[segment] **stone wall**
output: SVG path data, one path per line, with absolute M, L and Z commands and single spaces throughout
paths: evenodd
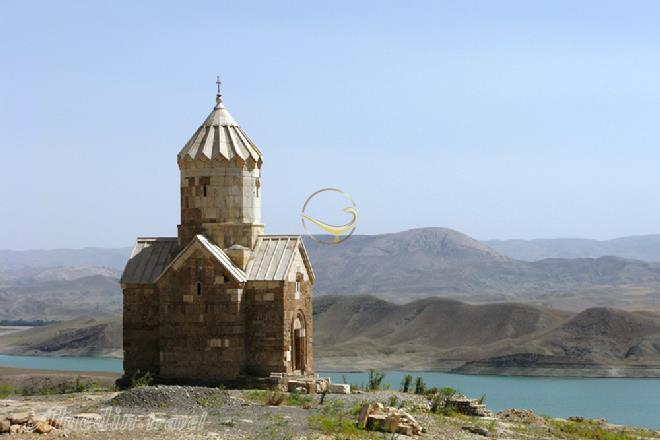
M 247 372 L 255 375 L 266 376 L 273 372 L 286 372 L 285 348 L 287 344 L 284 338 L 285 324 L 283 311 L 284 305 L 282 292 L 283 286 L 283 281 L 250 281 L 248 285 L 246 297 L 246 330 Z
M 198 250 L 177 268 L 173 267 L 158 281 L 160 292 L 160 374 L 164 379 L 206 380 L 210 381 L 235 379 L 241 373 L 245 363 L 245 311 L 244 290 L 242 285 L 232 280 L 219 263 Z
M 260 167 L 250 158 L 245 162 L 236 158 L 230 161 L 219 159 L 200 161 L 191 161 L 181 165 L 181 224 L 179 228 L 180 245 L 184 247 L 195 234 L 204 233 L 214 242 L 225 248 L 237 243 L 252 249 L 257 236 L 264 233 L 261 221 Z
M 158 291 L 155 285 L 143 285 L 130 284 L 123 286 L 123 338 L 124 358 L 123 362 L 125 375 L 129 377 L 138 371 L 142 374 L 149 372 L 153 374 L 159 374 L 159 306 Z
M 236 282 L 217 260 L 201 247 L 193 250 L 183 258 L 176 259 L 158 280 L 156 285 L 124 285 L 124 315 L 125 371 L 127 376 L 138 370 L 155 374 L 163 381 L 182 382 L 215 383 L 234 380 L 244 375 L 268 376 L 272 373 L 297 374 L 309 374 L 313 372 L 312 283 L 300 255 L 295 256 L 284 279 L 279 281 L 254 280 L 243 283 Z
M 291 359 L 295 358 L 295 354 L 292 345 L 292 340 L 293 324 L 297 316 L 302 315 L 304 319 L 305 338 L 304 357 L 305 370 L 300 373 L 309 373 L 313 372 L 313 350 L 312 345 L 313 339 L 312 310 L 312 287 L 311 282 L 302 280 L 300 283 L 300 292 L 296 294 L 296 282 L 287 281 L 283 283 L 284 317 L 286 324 L 284 330 L 284 339 L 286 342 L 286 349 L 291 349 Z M 290 362 L 287 366 L 287 372 L 291 373 L 295 372 Z

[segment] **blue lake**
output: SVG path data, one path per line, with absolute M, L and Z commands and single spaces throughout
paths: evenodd
M 67 371 L 109 372 L 123 373 L 123 362 L 121 359 L 111 358 L 89 357 L 56 357 L 34 356 L 24 356 L 0 355 L 0 366 L 5 366 L 19 368 Z
M 540 414 L 545 414 L 555 417 L 567 417 L 577 415 L 593 418 L 606 418 L 609 422 L 660 429 L 660 379 L 626 379 L 513 377 L 460 375 L 432 372 L 411 373 L 414 377 L 422 375 L 427 386 L 452 387 L 471 397 L 477 398 L 485 393 L 487 406 L 495 411 L 510 408 L 529 408 Z M 112 358 L 14 356 L 0 355 L 0 365 L 22 368 L 70 371 L 122 372 L 122 360 Z M 348 382 L 359 385 L 367 383 L 367 373 L 321 373 L 323 377 L 330 376 L 334 382 L 342 382 L 342 375 L 346 376 Z M 405 372 L 394 371 L 387 374 L 383 382 L 390 384 L 394 390 L 398 388 Z
M 612 423 L 631 425 L 656 429 L 660 427 L 660 379 L 579 378 L 484 376 L 461 375 L 433 372 L 419 373 L 410 372 L 413 377 L 422 376 L 427 386 L 448 387 L 455 388 L 469 397 L 476 398 L 486 394 L 485 404 L 495 412 L 509 408 L 522 408 L 531 409 L 539 414 L 545 414 L 555 417 L 583 416 L 591 418 L 605 418 Z M 361 385 L 369 382 L 367 373 L 326 373 L 335 382 L 341 382 L 343 374 L 350 383 Z M 393 389 L 397 388 L 406 372 L 387 372 L 384 382 L 390 384 Z

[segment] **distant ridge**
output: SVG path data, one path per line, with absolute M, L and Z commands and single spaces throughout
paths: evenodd
M 119 270 L 123 270 L 132 248 L 128 247 L 116 248 L 101 248 L 90 247 L 79 249 L 28 250 L 19 251 L 13 250 L 0 250 L 0 271 L 15 270 L 29 268 L 35 268 L 69 266 L 103 266 L 113 268 Z
M 596 258 L 610 256 L 652 262 L 660 262 L 660 234 L 654 234 L 622 237 L 604 241 L 578 238 L 485 240 L 479 241 L 457 231 L 440 227 L 427 227 L 387 234 L 367 235 L 353 235 L 350 240 L 355 240 L 393 236 L 415 231 L 435 231 L 436 235 L 445 232 L 457 243 L 462 243 L 470 247 L 481 247 L 483 251 L 523 261 L 536 261 L 548 258 Z M 132 247 L 104 248 L 88 247 L 79 249 L 25 250 L 0 250 L 0 271 L 34 267 L 75 266 L 105 266 L 122 271 Z
M 485 240 L 484 243 L 502 254 L 518 260 L 535 261 L 547 258 L 596 258 L 606 256 L 614 256 L 651 262 L 660 262 L 660 233 L 652 235 L 631 236 L 602 241 L 586 239 L 569 238 L 559 239 L 543 239 L 523 240 L 519 239 L 501 240 Z
M 317 274 L 315 290 L 318 294 L 371 294 L 396 302 L 404 302 L 432 295 L 455 298 L 472 302 L 486 302 L 503 301 L 528 302 L 572 310 L 598 306 L 626 308 L 660 308 L 660 264 L 616 257 L 567 259 L 555 258 L 531 262 L 513 259 L 462 233 L 445 228 L 420 228 L 397 233 L 369 236 L 357 235 L 337 246 L 322 245 L 310 239 L 305 242 Z
M 453 229 L 434 227 L 377 235 L 355 235 L 337 246 L 323 245 L 305 236 L 305 243 L 317 276 L 315 295 L 336 294 L 347 295 L 370 294 L 398 303 L 403 303 L 430 296 L 449 297 L 474 303 L 503 302 L 520 302 L 570 310 L 581 310 L 592 307 L 614 307 L 628 310 L 643 309 L 660 311 L 660 263 L 619 256 L 599 256 L 616 251 L 623 255 L 660 256 L 660 235 L 624 238 L 602 242 L 586 240 L 538 240 L 522 243 L 537 248 L 544 243 L 560 248 L 555 254 L 567 253 L 578 258 L 546 258 L 530 261 L 514 258 L 515 252 L 502 248 L 518 241 L 481 242 Z M 0 310 L 0 314 L 9 319 L 37 319 L 50 301 L 59 314 L 58 319 L 70 318 L 74 312 L 91 312 L 107 307 L 114 309 L 121 304 L 120 288 L 116 280 L 124 267 L 130 251 L 129 247 L 110 249 L 88 248 L 78 250 L 26 251 L 0 251 Z M 82 290 L 80 278 L 90 277 L 88 285 Z M 76 301 L 63 301 L 63 297 L 76 298 Z M 98 291 L 104 291 L 104 296 L 97 297 Z M 571 251 L 560 251 L 563 246 Z M 92 306 L 91 310 L 80 310 Z
M 30 320 L 67 320 L 86 315 L 96 315 L 106 313 L 120 313 L 122 304 L 121 290 L 116 270 L 105 268 L 67 268 L 25 269 L 15 272 L 0 273 L 0 319 L 13 320 L 21 319 Z

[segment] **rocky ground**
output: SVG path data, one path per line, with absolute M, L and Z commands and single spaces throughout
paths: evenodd
M 225 390 L 214 388 L 170 386 L 140 387 L 124 392 L 95 391 L 37 396 L 11 396 L 0 401 L 0 420 L 17 414 L 43 420 L 54 417 L 63 423 L 60 429 L 54 429 L 42 437 L 82 439 L 197 439 L 205 438 L 228 439 L 388 439 L 409 437 L 367 431 L 357 427 L 355 422 L 364 403 L 379 402 L 386 406 L 402 408 L 414 417 L 425 430 L 417 439 L 577 439 L 584 438 L 610 440 L 645 439 L 660 439 L 660 432 L 611 425 L 602 420 L 565 420 L 544 418 L 524 410 L 509 410 L 492 417 L 471 417 L 449 411 L 444 414 L 431 413 L 428 399 L 419 395 L 389 391 L 371 392 L 347 395 L 326 395 L 324 403 L 320 402 L 321 396 L 253 390 Z M 8 438 L 31 439 L 39 434 L 25 432 L 18 434 L 7 434 Z

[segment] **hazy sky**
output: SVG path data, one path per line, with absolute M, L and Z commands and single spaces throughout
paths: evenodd
M 264 220 L 268 232 L 301 233 L 299 212 L 308 194 L 326 186 L 340 187 L 352 195 L 361 214 L 357 233 L 383 233 L 424 226 L 447 226 L 480 238 L 588 237 L 597 238 L 660 232 L 660 1 L 492 1 L 439 2 L 210 2 L 67 2 L 3 1 L 0 5 L 0 248 L 37 248 L 129 245 L 136 236 L 175 235 L 179 216 L 179 185 L 176 155 L 214 105 L 215 75 L 221 75 L 226 106 L 265 154 L 263 173 Z

